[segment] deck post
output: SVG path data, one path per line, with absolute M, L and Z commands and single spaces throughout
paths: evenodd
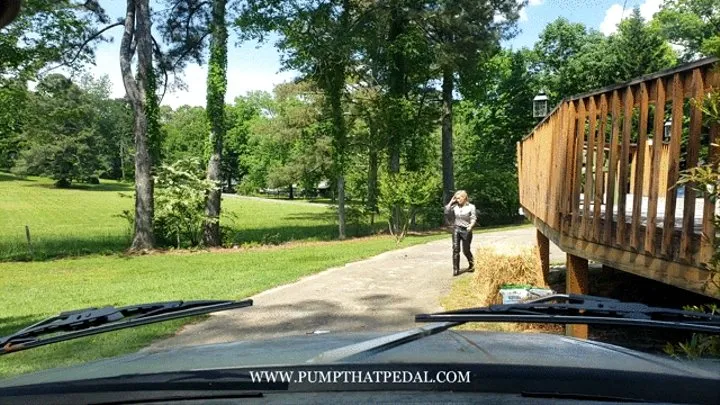
M 567 254 L 566 289 L 567 294 L 588 294 L 589 290 L 588 275 L 588 260 L 578 256 Z M 587 339 L 588 335 L 588 325 L 566 325 L 566 335 L 583 339 Z
M 536 237 L 540 262 L 544 280 L 547 286 L 549 282 L 549 241 L 548 237 L 543 234 L 539 229 L 536 229 Z

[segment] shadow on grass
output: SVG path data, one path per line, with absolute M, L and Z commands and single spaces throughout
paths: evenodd
M 33 315 L 24 315 L 26 316 L 4 317 L 0 317 L 0 336 L 6 336 L 11 334 L 21 329 L 41 321 L 44 317 Z
M 284 218 L 290 220 L 312 220 L 325 221 L 329 222 L 335 220 L 337 216 L 334 212 L 328 210 L 327 212 L 307 213 L 302 213 L 285 215 Z
M 87 236 L 83 237 L 44 238 L 40 235 L 33 238 L 32 253 L 26 243 L 18 240 L 14 241 L 0 241 L 0 261 L 40 261 L 93 254 L 113 254 L 122 252 L 129 247 L 130 241 L 128 237 L 124 235 L 96 237 Z
M 30 187 L 35 187 L 48 189 L 63 190 L 99 191 L 122 192 L 130 192 L 134 190 L 133 185 L 128 183 L 129 184 L 120 184 L 116 183 L 112 184 L 99 184 L 95 185 L 91 184 L 74 184 L 69 188 L 59 188 L 52 184 L 42 183 L 44 184 L 30 184 L 25 186 Z
M 32 182 L 36 181 L 34 180 L 20 176 L 12 175 L 14 174 L 8 173 L 0 172 L 0 181 L 21 181 Z
M 304 226 L 287 226 L 234 230 L 231 243 L 241 245 L 254 245 L 258 244 L 263 245 L 276 245 L 288 242 L 299 241 L 326 241 L 337 240 L 338 236 L 338 226 L 334 224 L 324 224 L 326 225 Z M 350 224 L 346 227 L 346 236 L 350 238 L 357 237 L 367 236 L 376 234 L 384 228 L 380 227 L 371 227 L 367 225 L 359 226 L 354 226 Z

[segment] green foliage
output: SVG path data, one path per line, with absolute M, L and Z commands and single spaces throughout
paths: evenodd
M 480 66 L 479 70 L 484 72 L 480 82 L 469 88 L 463 89 L 469 98 L 458 104 L 455 122 L 456 130 L 456 181 L 458 189 L 467 190 L 480 214 L 479 223 L 483 225 L 514 222 L 518 217 L 519 201 L 515 160 L 516 142 L 531 130 L 536 121 L 532 118 L 532 99 L 536 93 L 538 85 L 527 69 L 532 57 L 527 51 L 503 51 Z
M 163 108 L 162 120 L 163 142 L 162 147 L 165 158 L 168 162 L 174 162 L 181 159 L 196 158 L 202 162 L 206 162 L 209 154 L 207 138 L 210 130 L 206 115 L 205 108 L 201 107 L 182 106 L 174 110 L 167 108 Z
M 677 57 L 655 23 L 648 23 L 641 17 L 639 9 L 635 8 L 631 16 L 620 23 L 617 32 L 608 37 L 579 23 L 572 23 L 564 18 L 559 18 L 546 26 L 534 48 L 534 64 L 533 69 L 537 71 L 541 85 L 555 102 L 563 98 L 628 80 L 671 67 L 677 63 Z
M 431 171 L 424 171 L 412 172 L 402 171 L 398 173 L 385 173 L 380 177 L 378 205 L 381 213 L 388 216 L 389 228 L 398 244 L 405 238 L 411 221 L 420 209 L 425 208 L 434 203 L 440 183 L 438 174 Z
M 171 165 L 163 165 L 159 168 L 155 181 L 155 235 L 160 237 L 160 242 L 166 244 L 173 244 L 179 248 L 183 245 L 198 246 L 202 240 L 203 224 L 207 221 L 217 220 L 205 216 L 205 196 L 216 187 L 213 182 L 206 180 L 198 159 L 187 159 L 178 161 Z
M 646 23 L 640 14 L 639 8 L 635 8 L 631 16 L 619 24 L 617 33 L 610 37 L 609 55 L 611 71 L 609 73 L 608 82 L 623 82 L 644 75 L 660 71 L 674 66 L 677 62 L 677 57 L 675 53 L 662 35 L 661 31 L 653 24 Z
M 18 155 L 23 148 L 21 135 L 22 127 L 26 120 L 27 105 L 30 94 L 27 89 L 25 84 L 20 81 L 4 81 L 0 80 L 0 170 L 10 170 L 14 165 Z
M 709 335 L 694 333 L 689 341 L 677 343 L 677 344 L 668 343 L 664 348 L 665 353 L 676 358 L 683 356 L 689 359 L 695 359 L 705 357 L 720 357 L 720 336 L 714 335 Z M 710 304 L 703 306 L 685 306 L 683 310 L 707 313 L 714 315 L 718 313 L 718 307 L 714 304 Z
M 155 165 L 162 161 L 162 133 L 160 123 L 160 113 L 159 100 L 157 94 L 157 82 L 155 70 L 150 65 L 146 81 L 144 81 L 145 87 L 145 113 L 147 121 L 147 132 L 148 148 L 151 159 L 151 165 Z
M 21 11 L 16 21 L 0 30 L 0 86 L 8 78 L 34 79 L 41 70 L 51 65 L 55 66 L 62 64 L 74 70 L 91 61 L 95 55 L 93 45 L 105 39 L 100 35 L 96 35 L 98 23 L 108 23 L 108 17 L 100 10 L 94 10 L 84 6 L 85 1 L 71 0 L 46 1 L 42 0 L 24 0 Z M 88 44 L 84 47 L 79 47 L 87 40 Z
M 609 69 L 606 57 L 606 39 L 600 32 L 589 30 L 581 23 L 572 23 L 564 18 L 559 18 L 545 27 L 534 47 L 534 62 L 533 70 L 537 71 L 543 87 L 549 95 L 551 101 L 556 102 L 565 97 L 601 87 L 608 82 L 604 76 Z M 595 64 L 591 69 L 584 69 L 590 63 Z
M 241 103 L 249 103 L 240 109 L 250 108 L 246 113 L 253 117 L 246 128 L 237 128 L 238 136 L 244 136 L 247 130 L 247 151 L 244 162 L 247 166 L 247 174 L 243 179 L 242 187 L 245 191 L 256 190 L 260 188 L 283 188 L 293 184 L 301 184 L 308 188 L 314 188 L 320 181 L 329 177 L 332 160 L 332 142 L 327 129 L 328 122 L 322 116 L 322 96 L 314 86 L 307 82 L 279 84 L 274 91 L 274 95 L 257 94 Z
M 28 105 L 28 118 L 23 128 L 22 136 L 25 147 L 15 163 L 14 172 L 24 174 L 49 176 L 57 181 L 56 185 L 67 187 L 74 181 L 84 181 L 97 176 L 102 168 L 102 162 L 97 152 L 102 141 L 99 132 L 98 111 L 88 94 L 70 80 L 59 74 L 54 74 L 47 77 L 40 82 Z
M 720 55 L 720 12 L 720 0 L 666 0 L 662 8 L 655 17 L 656 23 L 668 39 L 673 43 L 683 48 L 683 60 L 689 60 L 701 56 Z

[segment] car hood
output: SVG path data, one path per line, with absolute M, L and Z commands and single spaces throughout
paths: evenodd
M 343 359 L 342 353 L 357 353 L 358 345 L 365 345 L 374 340 L 391 340 L 389 333 L 333 333 L 304 335 L 257 341 L 238 341 L 230 343 L 182 347 L 157 351 L 144 351 L 133 354 L 71 367 L 38 372 L 0 381 L 0 387 L 144 374 L 210 369 L 237 368 L 257 369 L 275 367 L 344 364 L 477 364 L 520 366 L 558 367 L 654 373 L 703 378 L 720 379 L 720 361 L 681 361 L 662 356 L 644 353 L 613 345 L 557 335 L 534 333 L 511 333 L 455 331 L 449 330 L 388 349 L 360 356 L 351 360 Z

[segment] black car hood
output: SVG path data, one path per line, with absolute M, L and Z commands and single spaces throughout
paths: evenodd
M 349 362 L 326 354 L 332 350 L 334 355 L 359 343 L 388 336 L 388 333 L 334 333 L 294 336 L 260 341 L 239 341 L 231 343 L 184 347 L 159 351 L 144 351 L 129 355 L 66 368 L 43 371 L 0 381 L 0 387 L 4 387 L 130 375 L 209 369 L 237 368 L 260 369 L 264 367 L 321 365 L 329 363 L 333 357 L 336 364 L 370 363 L 375 364 L 478 364 L 519 366 L 558 367 L 654 373 L 691 377 L 720 379 L 720 361 L 688 362 L 639 352 L 613 345 L 550 334 L 452 331 L 448 330 Z

